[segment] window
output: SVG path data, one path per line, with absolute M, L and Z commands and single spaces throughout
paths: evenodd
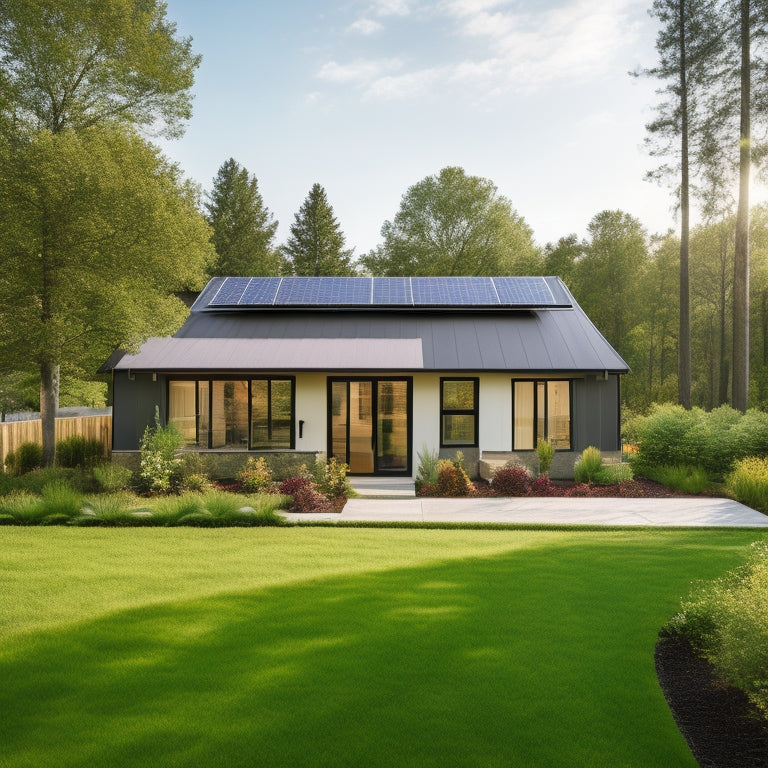
M 294 378 L 220 379 L 203 379 L 171 380 L 168 386 L 168 420 L 179 428 L 188 444 L 206 448 L 255 450 L 290 449 L 294 447 Z
M 442 446 L 447 447 L 476 446 L 478 442 L 478 401 L 479 379 L 440 379 L 441 393 L 441 434 L 440 441 Z
M 571 410 L 570 381 L 513 381 L 513 450 L 535 450 L 538 438 L 548 439 L 556 450 L 569 450 L 571 445 Z

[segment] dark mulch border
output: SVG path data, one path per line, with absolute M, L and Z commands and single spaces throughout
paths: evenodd
M 655 648 L 655 660 L 658 679 L 676 722 L 701 768 L 768 768 L 768 723 L 759 717 L 743 692 L 722 682 L 708 662 L 697 655 L 687 640 L 662 634 Z

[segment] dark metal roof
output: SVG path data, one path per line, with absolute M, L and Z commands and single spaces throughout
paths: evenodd
M 571 307 L 555 309 L 475 311 L 466 307 L 426 311 L 388 307 L 375 309 L 274 309 L 268 312 L 214 311 L 207 306 L 221 283 L 221 277 L 211 281 L 193 307 L 190 317 L 172 340 L 154 341 L 137 355 L 119 362 L 112 360 L 112 367 L 152 370 L 211 370 L 221 367 L 242 370 L 287 370 L 293 361 L 305 356 L 295 368 L 305 370 L 399 370 L 539 372 L 543 373 L 628 372 L 629 367 L 595 327 L 559 278 L 545 278 L 554 295 Z M 338 343 L 342 340 L 379 340 L 376 345 Z M 195 339 L 212 340 L 207 344 L 192 344 Z M 421 361 L 416 353 L 415 342 L 421 346 Z

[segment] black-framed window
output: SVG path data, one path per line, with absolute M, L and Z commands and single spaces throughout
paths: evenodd
M 196 445 L 200 448 L 262 450 L 293 449 L 295 445 L 295 377 L 224 377 L 182 378 L 168 380 L 168 422 L 176 425 L 182 432 L 188 445 Z
M 535 450 L 539 438 L 549 440 L 556 450 L 570 450 L 572 421 L 571 417 L 572 405 L 571 380 L 513 380 L 513 450 Z
M 478 445 L 479 423 L 478 415 L 479 411 L 479 378 L 440 378 L 440 441 L 441 447 L 472 447 Z

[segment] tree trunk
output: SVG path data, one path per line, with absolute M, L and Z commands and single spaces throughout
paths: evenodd
M 40 390 L 41 420 L 43 455 L 43 467 L 53 466 L 55 459 L 55 423 L 59 397 L 59 379 L 60 369 L 58 364 L 48 361 L 40 364 L 41 381 Z
M 691 359 L 690 336 L 689 281 L 689 166 L 688 137 L 688 101 L 687 82 L 685 1 L 679 2 L 679 18 L 680 94 L 681 126 L 681 188 L 680 193 L 681 215 L 680 266 L 679 346 L 678 351 L 678 399 L 680 404 L 687 409 L 691 409 Z
M 740 114 L 739 196 L 736 223 L 735 244 L 733 302 L 733 353 L 732 398 L 733 407 L 743 412 L 747 410 L 749 383 L 749 194 L 751 154 L 750 141 L 750 0 L 741 0 L 741 89 Z
M 727 288 L 726 281 L 728 240 L 724 238 L 721 242 L 721 259 L 719 301 L 719 379 L 718 406 L 728 402 L 728 386 L 730 375 L 730 367 L 727 346 L 726 319 Z

